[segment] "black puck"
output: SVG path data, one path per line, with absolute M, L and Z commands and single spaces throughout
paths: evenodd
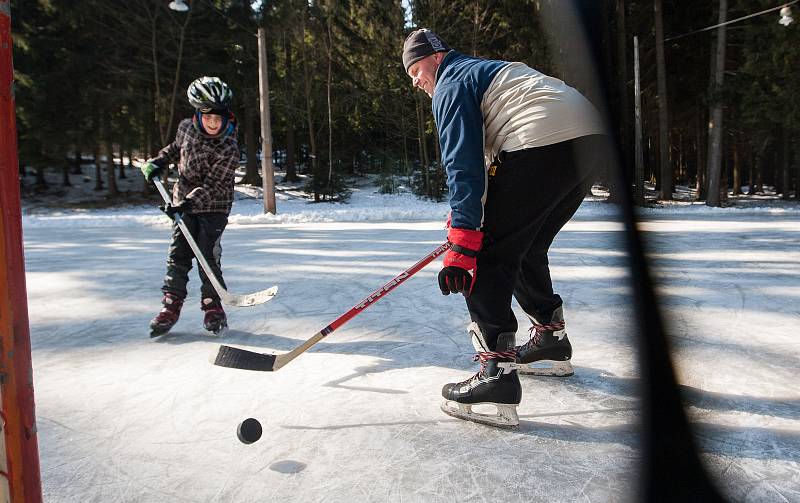
M 259 440 L 262 434 L 262 427 L 259 421 L 254 418 L 247 418 L 238 425 L 237 432 L 237 436 L 240 441 L 245 444 L 250 444 Z

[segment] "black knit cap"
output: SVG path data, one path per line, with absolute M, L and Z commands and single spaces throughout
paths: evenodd
M 447 52 L 451 50 L 447 43 L 440 38 L 437 34 L 425 28 L 422 28 L 411 32 L 404 42 L 402 58 L 406 72 L 408 72 L 409 67 L 418 61 L 428 56 L 438 52 Z

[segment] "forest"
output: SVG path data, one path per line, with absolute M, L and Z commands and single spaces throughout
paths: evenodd
M 192 113 L 185 95 L 189 82 L 202 75 L 219 76 L 234 89 L 245 184 L 260 185 L 259 71 L 257 29 L 266 33 L 273 159 L 285 183 L 298 183 L 313 201 L 344 200 L 353 175 L 378 174 L 382 191 L 393 192 L 399 179 L 408 180 L 418 196 L 440 200 L 447 194 L 429 97 L 413 89 L 400 60 L 403 40 L 414 27 L 429 27 L 461 53 L 524 63 L 563 80 L 594 98 L 575 74 L 574 50 L 564 40 L 588 40 L 606 98 L 603 103 L 620 143 L 621 163 L 634 180 L 628 188 L 607 172 L 597 178 L 613 202 L 621 190 L 632 190 L 639 205 L 674 199 L 678 185 L 709 206 L 724 206 L 734 196 L 770 193 L 783 199 L 800 201 L 800 167 L 797 138 L 800 131 L 800 33 L 791 13 L 800 14 L 796 0 L 781 4 L 773 0 L 712 0 L 696 2 L 664 2 L 660 0 L 574 0 L 577 25 L 547 18 L 553 7 L 566 0 L 186 0 L 189 10 L 173 11 L 168 0 L 11 0 L 16 107 L 21 184 L 47 191 L 49 172 L 65 186 L 93 161 L 96 189 L 121 204 L 126 200 L 115 182 L 121 177 L 136 176 L 128 159 L 146 159 L 173 140 L 178 122 Z M 571 32 L 557 45 L 547 36 L 545 23 Z M 142 178 L 141 191 L 151 190 Z

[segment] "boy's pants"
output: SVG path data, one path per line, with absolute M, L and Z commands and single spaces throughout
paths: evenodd
M 547 146 L 502 153 L 494 175 L 488 178 L 488 190 L 484 210 L 484 245 L 477 258 L 477 276 L 472 293 L 466 300 L 472 320 L 478 323 L 491 349 L 499 333 L 517 331 L 517 320 L 511 307 L 512 295 L 516 298 L 524 312 L 546 323 L 553 311 L 563 303 L 561 297 L 554 293 L 549 267 L 548 251 L 557 233 L 575 213 L 591 187 L 594 170 L 608 157 L 603 155 L 607 140 L 605 136 L 593 135 Z
M 194 239 L 220 283 L 225 287 L 221 269 L 221 237 L 228 221 L 227 213 L 201 213 L 199 214 L 184 214 L 181 219 L 186 225 Z M 172 293 L 182 298 L 186 298 L 187 292 L 188 274 L 193 264 L 194 254 L 178 225 L 173 222 L 172 231 L 172 241 L 169 249 L 167 261 L 167 270 L 162 289 L 164 293 Z M 201 289 L 202 298 L 220 299 L 202 267 L 197 267 L 202 284 Z

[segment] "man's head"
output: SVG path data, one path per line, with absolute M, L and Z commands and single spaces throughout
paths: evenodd
M 436 72 L 440 63 L 450 48 L 438 35 L 425 28 L 416 30 L 409 35 L 404 43 L 402 56 L 404 67 L 407 73 L 413 80 L 413 85 L 422 89 L 431 97 L 433 93 Z

